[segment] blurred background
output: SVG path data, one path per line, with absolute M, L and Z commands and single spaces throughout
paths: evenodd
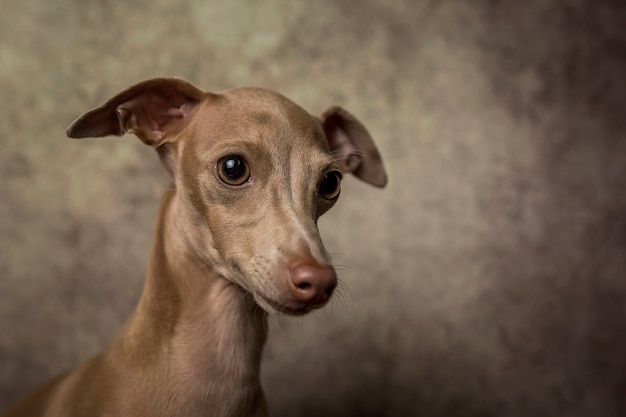
M 251 84 L 277 90 L 315 114 L 336 103 L 350 110 L 368 127 L 383 156 L 391 182 L 381 191 L 348 177 L 339 204 L 319 221 L 323 238 L 340 269 L 345 288 L 328 308 L 300 319 L 273 318 L 262 367 L 265 390 L 273 416 L 621 416 L 626 414 L 626 5 L 620 0 L 439 1 L 307 0 L 152 1 L 0 0 L 0 410 L 51 376 L 73 366 L 102 349 L 133 310 L 142 287 L 159 197 L 170 182 L 155 153 L 133 136 L 81 141 L 66 139 L 64 131 L 74 118 L 135 82 L 157 76 L 179 75 L 210 91 Z

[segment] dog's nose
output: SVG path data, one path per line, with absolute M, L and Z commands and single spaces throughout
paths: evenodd
M 337 276 L 334 268 L 330 265 L 298 264 L 290 269 L 291 289 L 292 296 L 299 302 L 304 303 L 314 308 L 320 307 L 328 301 L 337 285 Z

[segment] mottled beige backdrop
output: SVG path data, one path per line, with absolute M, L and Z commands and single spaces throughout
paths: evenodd
M 358 116 L 376 139 L 389 172 L 390 185 L 381 192 L 348 177 L 340 203 L 320 221 L 323 236 L 340 269 L 346 287 L 328 308 L 300 319 L 274 318 L 262 368 L 272 415 L 285 417 L 418 416 L 626 416 L 626 6 L 619 0 L 442 1 L 172 0 L 0 0 L 0 410 L 42 381 L 74 365 L 103 348 L 131 312 L 141 290 L 158 201 L 169 180 L 155 153 L 132 137 L 76 141 L 65 138 L 65 128 L 75 117 L 132 83 L 155 76 L 178 75 L 212 91 L 247 84 L 276 89 L 314 113 L 338 103 Z

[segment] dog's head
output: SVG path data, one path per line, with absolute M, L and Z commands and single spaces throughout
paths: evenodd
M 157 150 L 162 162 L 174 179 L 180 233 L 184 236 L 184 248 L 221 276 L 251 293 L 259 305 L 269 312 L 275 311 L 296 315 L 321 307 L 328 301 L 337 283 L 336 274 L 319 236 L 316 220 L 334 205 L 338 198 L 343 175 L 349 173 L 374 186 L 383 187 L 387 181 L 380 156 L 369 134 L 362 124 L 345 110 L 335 106 L 316 118 L 279 94 L 259 88 L 239 88 L 216 93 L 208 93 L 183 80 L 175 78 L 160 78 L 146 81 L 133 86 L 77 119 L 67 130 L 68 136 L 76 138 L 105 136 L 132 133 Z

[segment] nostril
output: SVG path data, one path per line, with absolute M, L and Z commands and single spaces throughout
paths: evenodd
M 335 270 L 329 265 L 322 266 L 315 264 L 301 264 L 291 268 L 290 273 L 292 296 L 296 301 L 316 306 L 320 306 L 326 302 L 332 294 L 337 284 L 337 280 Z
M 300 290 L 307 290 L 312 288 L 312 284 L 308 282 L 303 282 L 296 284 L 296 288 Z

